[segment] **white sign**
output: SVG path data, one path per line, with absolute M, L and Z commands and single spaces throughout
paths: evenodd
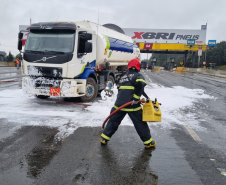
M 199 48 L 198 52 L 198 56 L 202 56 L 202 49 Z
M 206 36 L 206 30 L 192 30 L 172 29 L 148 29 L 128 28 L 124 28 L 123 31 L 124 31 L 126 35 L 130 36 L 136 43 L 146 43 L 144 42 L 151 43 L 178 43 L 187 44 L 187 40 L 190 39 L 195 39 L 197 45 L 198 44 L 205 44 Z
M 206 65 L 206 63 L 207 62 L 203 61 L 203 65 Z
M 191 44 L 195 44 L 195 42 L 193 40 L 189 41 L 191 40 L 187 41 L 187 43 Z

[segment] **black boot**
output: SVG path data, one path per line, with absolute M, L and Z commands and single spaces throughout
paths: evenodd
M 102 138 L 101 139 L 101 143 L 102 145 L 106 145 L 107 144 L 107 140 Z
M 145 148 L 151 148 L 155 146 L 156 145 L 156 141 L 154 140 L 152 140 L 151 143 L 150 143 L 146 145 L 145 144 Z

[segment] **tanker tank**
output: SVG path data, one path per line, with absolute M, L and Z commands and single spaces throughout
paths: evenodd
M 96 31 L 97 38 L 96 39 L 97 45 L 96 43 L 97 48 L 96 57 L 96 66 L 109 62 L 111 67 L 112 66 L 127 66 L 129 61 L 134 58 L 139 58 L 140 54 L 140 51 L 137 45 L 133 43 L 133 42 L 132 38 L 124 34 L 114 30 L 107 27 L 96 24 L 89 21 L 82 21 L 80 22 L 76 22 L 76 25 L 80 25 L 79 26 L 88 28 Z

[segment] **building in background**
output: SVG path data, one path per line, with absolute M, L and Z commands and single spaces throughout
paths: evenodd
M 0 61 L 6 61 L 6 53 L 4 51 L 0 51 Z

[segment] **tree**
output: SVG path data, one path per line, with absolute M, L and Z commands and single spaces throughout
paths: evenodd
M 152 59 L 154 56 L 157 60 L 157 64 L 155 65 L 160 66 L 162 66 L 163 67 L 167 65 L 168 65 L 169 61 L 170 63 L 170 58 L 174 58 L 175 64 L 178 66 L 180 66 L 180 62 L 183 61 L 183 54 L 169 54 L 157 53 L 153 53 L 152 55 Z M 151 58 L 150 60 L 152 60 Z
M 14 60 L 14 56 L 12 55 L 10 51 L 9 50 L 9 55 L 7 56 L 7 60 L 8 62 L 12 62 Z
M 15 58 L 18 59 L 16 58 L 21 59 L 22 59 L 22 55 L 20 54 L 21 53 L 17 54 Z
M 216 63 L 216 65 L 226 65 L 226 41 L 221 41 L 223 42 L 217 43 L 218 44 L 214 47 L 209 47 L 207 50 L 207 62 L 210 63 Z

